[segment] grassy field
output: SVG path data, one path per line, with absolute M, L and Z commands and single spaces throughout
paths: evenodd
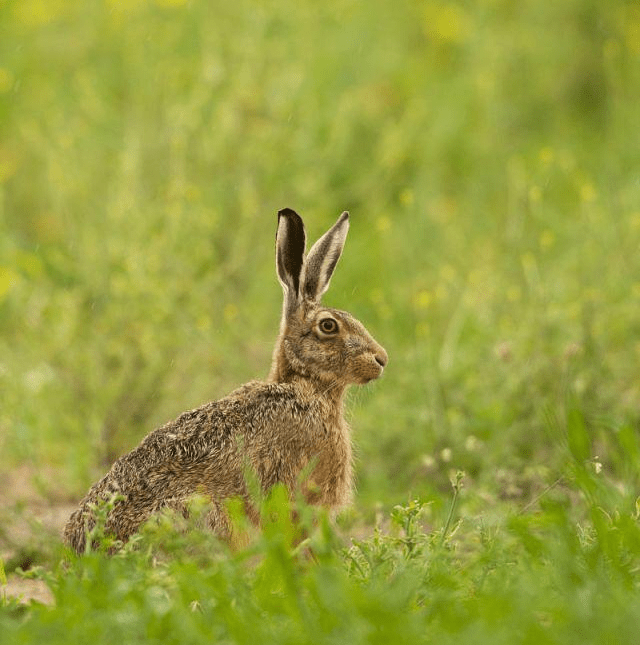
M 424 1 L 226 2 L 197 0 L 5 0 L 0 3 L 0 470 L 0 631 L 3 643 L 405 643 L 637 643 L 640 624 L 640 7 L 621 0 Z M 282 294 L 273 269 L 276 211 L 286 206 L 299 210 L 315 238 L 344 210 L 351 211 L 351 234 L 325 302 L 353 312 L 388 350 L 390 361 L 383 380 L 350 391 L 348 405 L 358 455 L 356 504 L 332 528 L 321 519 L 312 539 L 314 556 L 294 547 L 281 492 L 265 502 L 266 529 L 246 549 L 232 553 L 196 527 L 162 517 L 116 558 L 96 553 L 76 561 L 63 552 L 57 531 L 68 510 L 115 459 L 159 424 L 268 372 Z M 47 583 L 53 604 L 20 604 L 7 592 L 18 575 Z

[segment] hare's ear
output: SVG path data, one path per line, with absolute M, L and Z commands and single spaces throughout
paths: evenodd
M 304 225 L 300 216 L 291 209 L 286 208 L 278 211 L 278 226 L 276 236 L 276 264 L 277 274 L 285 295 L 285 304 L 288 311 L 299 302 L 301 295 L 300 287 L 306 243 L 306 237 Z
M 345 211 L 338 219 L 334 226 L 330 229 L 314 244 L 306 258 L 302 289 L 306 298 L 318 301 L 328 288 L 331 278 L 342 252 L 349 226 L 349 213 Z

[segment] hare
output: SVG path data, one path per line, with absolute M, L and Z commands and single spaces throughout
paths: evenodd
M 348 384 L 365 384 L 381 376 L 388 360 L 387 354 L 360 322 L 347 312 L 323 307 L 319 301 L 328 287 L 344 245 L 349 225 L 349 214 L 345 211 L 305 256 L 306 234 L 302 218 L 290 208 L 279 211 L 276 238 L 276 269 L 284 294 L 281 324 L 267 381 L 251 381 L 223 398 L 187 412 L 147 435 L 135 449 L 118 459 L 106 475 L 91 488 L 65 526 L 64 539 L 78 554 L 93 545 L 86 545 L 87 533 L 96 523 L 93 514 L 96 502 L 117 496 L 107 517 L 105 531 L 124 542 L 155 512 L 165 506 L 180 509 L 190 496 L 202 492 L 212 500 L 208 519 L 211 529 L 223 539 L 229 539 L 231 529 L 225 511 L 225 500 L 231 497 L 243 498 L 250 519 L 257 523 L 257 513 L 251 505 L 245 479 L 246 467 L 252 469 L 264 491 L 281 482 L 294 497 L 298 486 L 309 504 L 325 506 L 332 512 L 349 503 L 352 492 L 352 452 L 350 431 L 343 415 L 343 395 Z

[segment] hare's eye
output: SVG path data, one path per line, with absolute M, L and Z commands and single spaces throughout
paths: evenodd
M 336 333 L 338 329 L 337 323 L 334 319 L 330 318 L 325 318 L 320 321 L 319 325 L 320 329 L 323 333 L 328 334 Z

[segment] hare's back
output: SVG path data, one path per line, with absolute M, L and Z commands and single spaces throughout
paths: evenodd
M 152 463 L 166 462 L 176 465 L 194 463 L 204 459 L 210 461 L 220 457 L 226 457 L 256 441 L 276 441 L 278 432 L 282 434 L 282 440 L 287 440 L 286 435 L 297 431 L 304 421 L 319 416 L 311 401 L 302 400 L 296 388 L 289 384 L 276 384 L 252 380 L 221 399 L 207 403 L 195 409 L 184 412 L 174 420 L 149 433 L 137 448 L 121 459 Z

